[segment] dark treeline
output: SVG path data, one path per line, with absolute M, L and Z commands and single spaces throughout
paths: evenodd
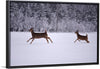
M 32 2 L 34 3 L 14 2 L 10 2 L 10 31 L 27 31 L 32 27 L 33 27 L 35 31 L 42 32 L 45 30 L 49 31 L 50 32 L 73 32 L 77 30 L 78 30 L 82 32 L 93 32 L 97 31 L 97 5 L 92 5 L 88 4 L 90 5 L 80 4 L 62 4 L 46 3 L 36 3 Z

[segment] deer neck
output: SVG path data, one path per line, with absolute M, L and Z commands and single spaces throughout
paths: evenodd
M 34 33 L 32 29 L 31 33 L 32 37 Z
M 79 35 L 81 34 L 77 33 L 77 37 L 81 36 Z

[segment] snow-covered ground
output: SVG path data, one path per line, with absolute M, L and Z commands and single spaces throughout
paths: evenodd
M 35 39 L 32 44 L 30 44 L 31 40 L 27 43 L 26 41 L 31 37 L 31 33 L 27 32 L 11 32 L 11 66 L 28 65 L 38 65 L 55 64 L 65 64 L 82 63 L 88 63 L 97 62 L 97 34 L 96 32 L 90 33 L 88 33 L 90 43 L 86 43 L 85 41 L 79 41 L 81 42 L 77 41 L 75 44 L 74 42 L 76 39 L 76 34 L 74 33 L 48 33 L 49 37 L 53 40 L 53 43 L 50 42 L 49 45 L 46 40 L 42 38 L 40 39 Z

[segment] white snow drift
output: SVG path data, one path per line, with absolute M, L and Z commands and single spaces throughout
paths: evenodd
M 77 38 L 75 33 L 48 33 L 49 37 L 53 40 L 53 42 L 52 44 L 49 40 L 50 43 L 48 44 L 46 40 L 42 38 L 40 39 L 35 39 L 32 44 L 30 44 L 31 40 L 27 44 L 27 40 L 31 37 L 31 33 L 27 32 L 11 32 L 11 48 L 10 46 L 11 50 L 11 66 L 29 65 L 37 65 L 54 64 L 65 64 L 82 63 L 90 63 L 95 62 L 93 63 L 97 62 L 97 34 L 96 32 L 90 33 L 88 33 L 88 35 L 90 43 L 86 43 L 85 41 L 79 41 L 81 42 L 77 41 L 78 42 L 74 43 L 74 39 L 75 41 L 76 39 Z

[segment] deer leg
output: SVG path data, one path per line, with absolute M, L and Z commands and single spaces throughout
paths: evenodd
M 31 45 L 34 39 L 32 39 L 32 41 L 30 43 Z
M 78 39 L 77 39 L 73 42 L 75 43 Z
M 90 43 L 88 42 L 90 41 L 86 40 L 87 43 Z
M 51 37 L 47 37 L 51 42 L 52 43 L 54 42 L 49 38 Z
M 81 41 L 79 40 L 78 40 L 79 42 Z
M 48 41 L 46 42 L 49 43 L 48 39 L 46 38 L 44 38 Z
M 29 40 L 33 39 L 31 38 L 28 40 L 26 41 L 29 42 Z

